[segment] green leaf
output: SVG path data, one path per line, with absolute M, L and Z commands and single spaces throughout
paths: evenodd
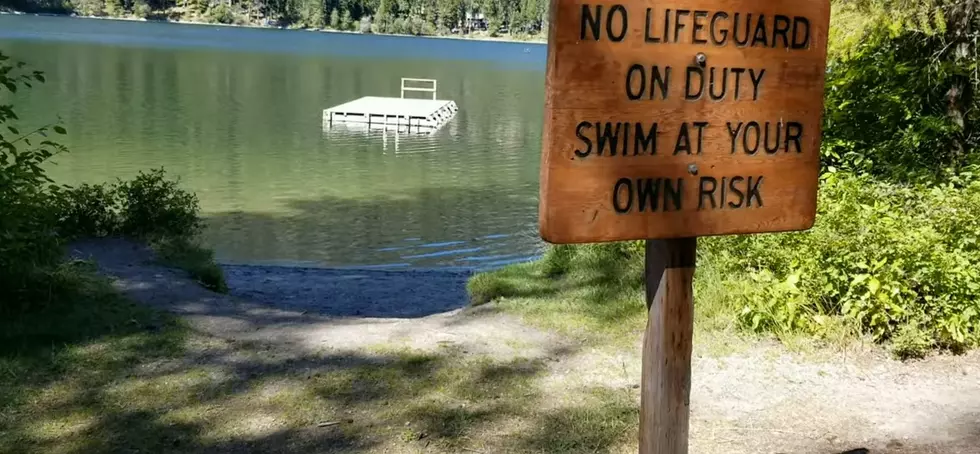
M 19 130 L 12 126 L 8 126 L 7 128 L 14 134 L 16 135 L 20 135 Z
M 877 278 L 871 277 L 868 283 L 868 287 L 869 291 L 873 294 L 877 292 L 880 288 L 881 285 L 879 280 Z
M 62 135 L 66 134 L 66 129 L 63 127 L 59 125 L 55 125 L 53 128 L 53 130 L 57 133 Z

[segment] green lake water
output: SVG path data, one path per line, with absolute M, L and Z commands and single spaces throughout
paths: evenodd
M 0 50 L 45 72 L 49 82 L 14 98 L 24 128 L 61 118 L 69 133 L 65 140 L 72 153 L 58 157 L 50 172 L 59 183 L 97 182 L 130 177 L 142 169 L 163 167 L 198 194 L 208 225 L 204 238 L 222 261 L 235 263 L 407 267 L 493 267 L 537 256 L 542 245 L 537 235 L 537 199 L 546 49 L 543 45 L 305 32 L 48 17 L 0 15 Z M 431 136 L 324 129 L 321 110 L 363 96 L 399 96 L 400 77 L 437 78 L 440 99 L 455 100 L 460 109 L 453 121 Z

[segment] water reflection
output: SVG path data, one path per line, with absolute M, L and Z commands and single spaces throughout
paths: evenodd
M 327 51 L 340 47 L 331 34 L 276 33 L 276 46 L 293 48 L 287 53 L 272 54 L 262 32 L 227 29 L 217 32 L 158 24 L 160 40 L 150 42 L 153 32 L 123 46 L 117 43 L 135 24 L 106 21 L 48 21 L 0 16 L 0 47 L 49 74 L 49 83 L 15 100 L 26 125 L 48 122 L 60 114 L 70 132 L 66 144 L 73 150 L 50 169 L 56 179 L 67 182 L 94 182 L 130 177 L 140 169 L 162 167 L 181 177 L 185 186 L 197 192 L 210 225 L 204 237 L 224 261 L 258 263 L 298 263 L 327 266 L 490 266 L 537 255 L 537 184 L 542 121 L 543 75 L 539 69 L 501 63 L 514 51 L 507 46 L 484 52 L 485 43 L 472 44 L 482 60 L 462 61 L 461 43 L 435 39 L 426 43 L 429 60 L 404 60 L 333 55 Z M 322 109 L 362 96 L 398 96 L 400 76 L 438 79 L 439 97 L 456 101 L 460 108 L 454 119 L 437 131 L 423 136 L 388 130 L 360 132 L 322 127 Z M 403 41 L 363 37 L 358 45 L 367 57 L 407 46 Z M 207 38 L 207 33 L 221 33 L 217 39 L 235 50 L 186 45 Z M 56 30 L 73 35 L 74 40 L 48 39 Z

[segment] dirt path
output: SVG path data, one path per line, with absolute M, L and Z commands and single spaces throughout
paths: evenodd
M 532 328 L 490 306 L 465 310 L 465 272 L 417 272 L 349 271 L 230 266 L 225 268 L 233 295 L 217 295 L 196 285 L 177 272 L 151 264 L 151 252 L 130 243 L 112 240 L 77 244 L 72 255 L 97 261 L 103 272 L 114 277 L 119 289 L 135 300 L 181 315 L 195 330 L 226 340 L 264 343 L 282 354 L 309 355 L 363 354 L 382 348 L 409 348 L 433 352 L 451 345 L 468 357 L 488 357 L 503 361 L 521 357 L 546 364 L 544 372 L 535 378 L 542 407 L 560 410 L 587 390 L 599 388 L 626 393 L 636 400 L 640 366 L 638 350 L 624 352 L 609 348 L 583 348 L 573 340 Z M 846 451 L 897 454 L 955 453 L 980 454 L 980 355 L 938 356 L 906 365 L 889 359 L 876 349 L 820 360 L 789 354 L 781 346 L 758 343 L 745 352 L 722 357 L 708 357 L 696 344 L 692 388 L 691 453 L 838 453 Z M 631 452 L 629 446 L 611 445 L 594 451 Z M 414 445 L 387 452 L 429 452 Z

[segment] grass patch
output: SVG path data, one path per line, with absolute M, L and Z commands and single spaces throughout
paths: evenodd
M 228 287 L 222 269 L 215 263 L 213 251 L 189 240 L 181 238 L 157 241 L 151 244 L 161 262 L 166 265 L 184 270 L 189 273 L 191 277 L 207 288 L 220 293 L 228 293 Z
M 519 314 L 527 321 L 537 326 L 595 342 L 632 346 L 644 329 L 647 318 L 645 300 L 642 242 L 574 246 L 553 246 L 540 261 L 511 266 L 474 276 L 467 285 L 473 305 L 493 301 L 506 310 Z M 728 296 L 732 285 L 719 268 L 703 260 L 698 267 L 695 282 L 696 337 L 718 353 L 729 353 L 741 344 L 732 340 L 738 337 L 736 312 Z
M 551 248 L 541 260 L 512 266 L 474 276 L 467 285 L 473 304 L 494 301 L 501 307 L 519 314 L 530 322 L 543 328 L 594 340 L 622 340 L 642 330 L 645 319 L 645 306 L 642 290 L 642 264 L 630 259 L 632 252 L 616 245 L 591 245 L 579 247 L 562 246 Z

